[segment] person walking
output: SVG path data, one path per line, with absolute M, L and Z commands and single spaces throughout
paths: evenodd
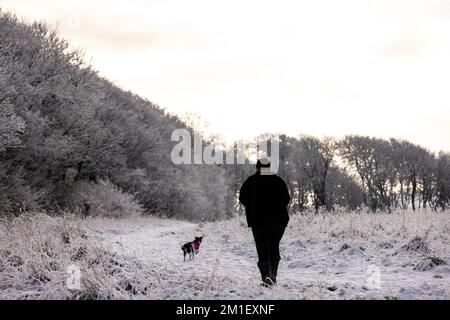
M 280 243 L 290 219 L 287 208 L 291 200 L 287 186 L 283 179 L 270 171 L 271 165 L 269 160 L 264 158 L 258 161 L 256 166 L 257 172 L 246 180 L 242 186 L 240 192 L 239 200 L 241 204 L 245 206 L 248 227 L 252 229 L 258 256 L 258 265 L 261 275 L 263 286 L 270 287 L 277 283 L 278 268 L 281 259 L 279 247 Z

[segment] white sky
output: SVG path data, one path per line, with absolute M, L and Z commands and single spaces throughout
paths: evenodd
M 392 137 L 405 138 L 436 151 L 442 149 L 450 152 L 450 0 L 318 0 L 298 1 L 226 0 L 163 0 L 159 1 L 129 0 L 52 0 L 0 0 L 0 6 L 30 20 L 44 20 L 58 27 L 60 33 L 76 47 L 84 49 L 96 70 L 122 87 L 135 92 L 170 111 L 183 114 L 187 111 L 197 112 L 209 122 L 214 131 L 229 139 L 248 138 L 264 132 L 282 132 L 292 135 L 303 133 L 320 136 L 327 135 L 363 134 L 387 138 Z

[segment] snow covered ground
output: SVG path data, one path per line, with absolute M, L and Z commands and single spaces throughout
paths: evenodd
M 279 285 L 272 289 L 260 287 L 256 252 L 250 230 L 245 226 L 243 217 L 224 222 L 196 224 L 187 222 L 154 218 L 142 218 L 122 220 L 112 220 L 96 219 L 89 222 L 91 236 L 116 253 L 141 262 L 150 270 L 151 277 L 145 280 L 153 284 L 147 296 L 152 299 L 361 299 L 450 299 L 450 212 L 402 212 L 391 214 L 343 213 L 331 215 L 294 215 L 282 241 L 282 260 L 279 273 Z M 195 236 L 205 236 L 200 252 L 193 261 L 184 262 L 180 244 L 193 240 Z

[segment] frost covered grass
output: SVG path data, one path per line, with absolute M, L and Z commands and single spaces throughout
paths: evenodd
M 282 255 L 278 286 L 272 289 L 259 287 L 259 274 L 256 266 L 257 258 L 250 230 L 246 228 L 243 217 L 221 222 L 196 224 L 182 221 L 137 217 L 125 219 L 96 218 L 81 220 L 69 216 L 55 218 L 43 215 L 29 215 L 2 222 L 0 226 L 0 298 L 5 299 L 308 299 L 450 299 L 450 212 L 423 211 L 419 212 L 400 211 L 389 214 L 357 212 L 347 213 L 293 215 L 281 245 Z M 179 244 L 201 235 L 206 236 L 199 254 L 194 261 L 184 262 Z M 70 264 L 81 268 L 81 290 L 67 290 L 67 268 Z
M 3 220 L 0 225 L 0 299 L 128 299 L 143 296 L 149 291 L 152 285 L 151 276 L 151 270 L 139 262 L 129 257 L 123 257 L 107 250 L 90 235 L 86 222 L 69 216 L 63 217 L 52 217 L 43 214 L 31 215 L 27 214 L 11 220 Z M 73 265 L 78 266 L 82 271 L 81 284 L 81 290 L 69 290 L 67 284 L 69 276 L 68 268 Z

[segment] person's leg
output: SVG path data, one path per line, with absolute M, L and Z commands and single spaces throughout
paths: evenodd
M 280 243 L 285 231 L 285 227 L 279 227 L 273 228 L 271 232 L 270 233 L 270 252 L 271 274 L 271 279 L 273 283 L 277 283 L 277 279 L 279 263 L 281 259 L 280 251 L 279 249 Z
M 252 228 L 252 229 L 257 251 L 258 257 L 258 267 L 260 271 L 261 275 L 262 281 L 267 284 L 270 280 L 271 272 L 270 247 L 270 236 L 269 232 L 267 228 L 259 227 Z

